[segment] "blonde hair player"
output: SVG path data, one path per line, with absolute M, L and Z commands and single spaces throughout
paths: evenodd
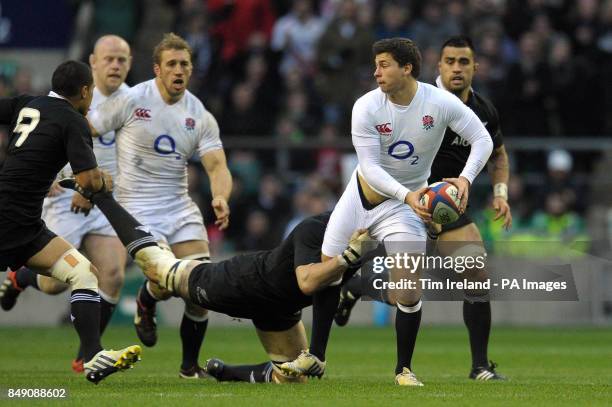
M 230 213 L 228 204 L 232 183 L 216 120 L 187 88 L 193 70 L 191 49 L 185 40 L 170 32 L 158 43 L 153 52 L 153 68 L 155 78 L 136 85 L 112 100 L 100 105 L 89 113 L 88 118 L 95 134 L 102 134 L 116 130 L 118 169 L 116 195 L 118 200 L 149 229 L 158 242 L 171 250 L 177 257 L 210 261 L 208 238 L 200 210 L 188 195 L 186 166 L 191 156 L 198 156 L 210 180 L 212 199 L 211 205 L 216 217 L 216 223 L 222 230 L 228 226 Z M 208 316 L 205 309 L 186 301 L 180 332 L 183 346 L 183 358 L 179 373 L 181 378 L 201 378 L 205 375 L 198 363 L 199 352 L 206 331 Z M 146 346 L 154 346 L 157 340 L 155 316 L 156 301 L 168 299 L 172 294 L 146 281 L 138 293 L 135 326 L 139 337 Z

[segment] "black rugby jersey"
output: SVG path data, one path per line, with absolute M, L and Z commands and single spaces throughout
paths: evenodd
M 242 318 L 250 318 L 267 314 L 294 313 L 312 304 L 312 297 L 305 295 L 300 290 L 295 272 L 297 266 L 321 262 L 321 247 L 326 227 L 330 216 L 329 212 L 310 217 L 300 222 L 283 242 L 273 250 L 255 252 L 237 256 L 218 263 L 202 264 L 192 270 L 189 286 L 192 298 L 201 305 L 211 310 Z
M 472 147 L 462 138 L 449 128 L 447 128 L 441 145 L 432 165 L 431 174 L 428 180 L 429 184 L 440 181 L 444 178 L 454 178 L 459 176 L 466 163 Z M 494 150 L 503 145 L 503 139 L 500 126 L 498 112 L 491 102 L 476 92 L 471 91 L 466 104 L 469 108 L 473 110 L 484 125 L 491 137 L 494 145 Z
M 34 226 L 43 225 L 41 218 L 43 200 L 57 174 L 68 161 L 74 174 L 97 167 L 90 130 L 86 119 L 67 100 L 49 96 L 20 96 L 12 98 L 0 99 L 0 124 L 9 125 L 9 142 L 6 160 L 0 171 L 0 245 L 5 248 L 17 247 L 24 243 L 20 237 L 19 231 L 23 228 L 30 229 Z
M 273 250 L 263 251 L 240 255 L 218 263 L 206 263 L 196 266 L 192 271 L 189 278 L 189 292 L 193 301 L 207 309 L 241 318 L 257 318 L 268 315 L 291 315 L 312 304 L 312 296 L 304 295 L 299 287 L 295 271 L 298 266 L 321 262 L 321 248 L 327 224 L 331 214 L 327 212 L 306 219 L 299 223 L 284 241 Z M 362 264 L 370 260 L 373 255 L 380 254 L 384 247 L 380 246 L 362 257 L 361 263 L 351 267 L 344 273 L 343 282 L 352 277 Z

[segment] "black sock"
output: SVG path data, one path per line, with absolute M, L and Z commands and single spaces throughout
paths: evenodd
M 384 282 L 389 282 L 389 275 L 388 271 L 386 271 L 382 273 L 372 273 L 364 277 L 359 279 L 359 288 L 355 290 L 356 292 L 369 297 L 376 301 L 382 302 L 391 305 L 396 305 L 390 303 L 388 299 L 388 295 L 387 290 L 374 287 L 381 285 L 374 280 L 381 280 Z M 357 282 L 351 282 L 351 288 L 357 286 Z M 350 293 L 353 293 L 352 289 Z
M 71 318 L 74 326 L 79 336 L 84 360 L 86 362 L 90 361 L 102 348 L 100 341 L 100 298 L 98 294 L 92 290 L 79 289 L 71 291 Z
M 219 381 L 239 381 L 260 383 L 265 382 L 270 382 L 273 369 L 272 362 L 266 362 L 255 365 L 225 365 L 221 374 L 217 379 Z
M 106 328 L 109 322 L 112 317 L 116 304 L 108 303 L 104 298 L 100 297 L 100 335 L 101 337 Z M 75 359 L 83 359 L 83 349 L 82 345 L 80 345 Z
M 182 345 L 182 350 L 183 358 L 181 366 L 182 369 L 188 369 L 198 364 L 199 355 L 200 349 L 204 339 L 208 323 L 208 319 L 201 321 L 194 321 L 184 314 L 180 327 L 180 334 Z
M 355 274 L 354 276 L 345 283 L 343 287 L 347 289 L 355 298 L 360 298 L 362 295 L 362 279 L 360 274 Z
M 419 329 L 422 312 L 420 308 L 417 312 L 406 313 L 398 308 L 396 311 L 395 327 L 396 331 L 397 363 L 395 372 L 396 374 L 401 373 L 404 366 L 412 370 L 411 365 L 412 356 L 414 350 Z M 419 303 L 416 303 L 405 307 L 414 307 Z
M 147 287 L 149 283 L 148 280 L 145 280 L 140 290 L 139 291 L 138 300 L 142 306 L 143 306 L 148 309 L 153 308 L 155 307 L 158 300 L 154 297 L 152 296 Z
M 472 357 L 472 368 L 488 366 L 488 344 L 491 325 L 491 309 L 490 302 L 474 302 L 464 301 L 463 308 L 463 315 L 465 324 L 468 330 Z
M 338 305 L 339 300 L 340 286 L 330 286 L 313 294 L 313 311 L 312 328 L 310 349 L 310 353 L 318 357 L 321 361 L 325 361 L 325 354 L 331 328 Z
M 94 194 L 93 201 L 104 214 L 122 242 L 132 257 L 135 257 L 136 252 L 144 247 L 153 246 L 157 246 L 155 238 L 148 232 L 146 227 L 144 227 L 123 208 L 120 204 L 116 202 L 111 193 L 106 192 Z
M 116 305 L 107 301 L 103 298 L 101 298 L 100 305 L 100 335 L 102 335 L 111 319 L 115 309 Z
M 38 290 L 39 290 L 37 278 L 37 273 L 29 269 L 24 267 L 16 272 L 15 277 L 17 284 L 20 288 L 24 289 L 30 286 Z

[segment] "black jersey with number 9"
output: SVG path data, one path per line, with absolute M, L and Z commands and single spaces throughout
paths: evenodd
M 43 200 L 58 172 L 69 162 L 75 174 L 98 166 L 93 152 L 91 133 L 86 119 L 65 99 L 48 96 L 19 96 L 14 98 L 0 99 L 0 124 L 9 125 L 9 143 L 7 157 L 0 172 L 0 247 L 5 249 L 19 246 L 27 236 L 20 237 L 20 230 L 29 230 L 43 224 L 41 218 Z

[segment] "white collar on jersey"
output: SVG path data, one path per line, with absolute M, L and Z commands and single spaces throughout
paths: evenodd
M 54 92 L 55 91 L 50 91 L 48 95 L 47 96 L 56 98 L 63 99 L 67 101 L 70 101 L 67 98 Z

